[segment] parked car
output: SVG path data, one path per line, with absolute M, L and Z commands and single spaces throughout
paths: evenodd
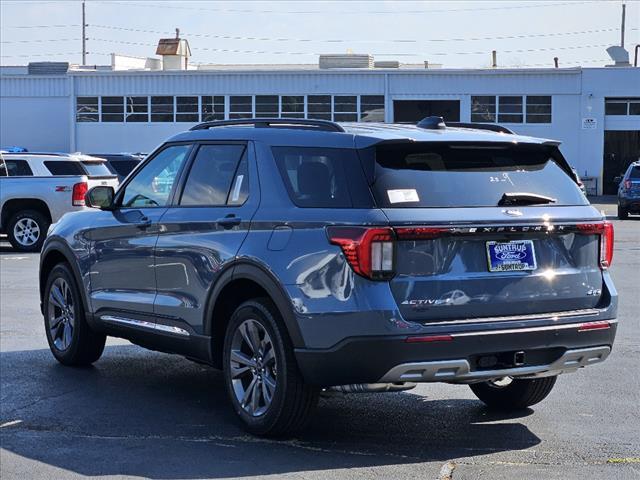
M 95 154 L 91 153 L 90 156 L 100 158 L 106 160 L 110 169 L 113 173 L 117 174 L 119 181 L 121 181 L 143 160 L 144 156 L 141 154 L 132 154 L 128 153 L 118 154 Z
M 615 178 L 615 182 L 619 183 L 618 192 L 618 219 L 627 219 L 629 214 L 640 214 L 640 160 L 630 164 L 623 176 Z
M 38 251 L 42 245 L 50 224 L 58 221 L 63 214 L 70 211 L 85 209 L 84 196 L 88 189 L 97 185 L 114 187 L 118 185 L 117 177 L 108 170 L 103 160 L 71 154 L 41 153 L 24 153 L 0 153 L 0 233 L 7 233 L 9 241 L 14 248 L 21 251 Z
M 340 124 L 321 120 L 259 119 L 206 122 L 168 140 L 129 176 L 115 194 L 111 187 L 94 187 L 86 197 L 95 210 L 67 214 L 51 231 L 41 254 L 40 285 L 46 333 L 53 356 L 65 365 L 88 365 L 101 357 L 107 335 L 122 337 L 147 348 L 178 354 L 222 369 L 229 399 L 245 427 L 256 435 L 281 435 L 304 426 L 321 389 L 349 385 L 340 391 L 398 390 L 384 385 L 430 382 L 466 383 L 484 403 L 499 409 L 522 409 L 543 400 L 551 391 L 558 375 L 601 362 L 610 354 L 616 330 L 617 295 L 608 270 L 613 256 L 613 228 L 578 189 L 571 170 L 554 141 L 487 131 L 447 127 L 440 119 L 427 119 L 418 125 Z

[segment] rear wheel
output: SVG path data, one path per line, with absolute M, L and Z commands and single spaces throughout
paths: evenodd
M 248 431 L 256 435 L 273 436 L 283 436 L 299 430 L 305 425 L 310 413 L 317 403 L 318 389 L 305 384 L 297 366 L 291 342 L 275 307 L 268 299 L 257 299 L 243 303 L 237 308 L 230 320 L 225 337 L 223 367 L 226 387 L 234 409 Z
M 93 331 L 87 323 L 79 289 L 69 268 L 66 264 L 58 264 L 52 270 L 47 280 L 44 292 L 43 302 L 44 320 L 46 333 L 51 352 L 58 361 L 65 365 L 78 366 L 88 365 L 99 359 L 105 346 L 106 336 Z
M 515 410 L 524 409 L 541 401 L 548 396 L 556 382 L 557 376 L 552 376 L 533 379 L 515 379 L 510 377 L 479 383 L 471 384 L 470 387 L 474 394 L 482 401 L 490 407 L 502 410 Z
M 17 250 L 27 252 L 34 252 L 40 250 L 45 239 L 49 225 L 49 222 L 45 215 L 36 210 L 26 210 L 16 213 L 10 220 L 8 226 L 8 239 L 12 246 Z
M 618 218 L 622 220 L 627 219 L 628 219 L 628 210 L 627 210 L 620 206 L 618 206 Z

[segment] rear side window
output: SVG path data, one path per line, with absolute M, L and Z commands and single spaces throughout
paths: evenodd
M 377 204 L 382 207 L 474 207 L 497 206 L 504 193 L 531 193 L 555 198 L 556 202 L 549 205 L 583 205 L 587 203 L 574 181 L 551 156 L 555 154 L 550 147 L 535 145 L 491 144 L 448 144 L 423 142 L 410 144 L 379 145 L 363 152 L 366 161 L 375 156 L 374 176 L 372 186 Z
M 332 207 L 337 208 L 367 208 L 372 206 L 370 195 L 368 192 L 363 172 L 360 166 L 356 151 L 351 149 L 293 147 L 274 147 L 272 150 L 279 170 L 291 199 L 296 206 L 314 208 Z
M 247 197 L 248 191 L 248 179 L 247 175 L 245 145 L 217 145 L 202 145 L 199 149 L 186 181 L 180 204 L 184 206 L 223 206 L 229 204 L 242 204 Z M 244 167 L 240 173 L 239 163 L 244 163 Z
M 88 175 L 93 177 L 98 176 L 110 176 L 114 174 L 107 166 L 106 162 L 98 162 L 92 161 L 94 162 L 82 162 L 83 165 Z
M 85 172 L 80 162 L 68 161 L 45 161 L 44 164 L 46 168 L 50 171 L 52 175 L 85 175 Z
M 31 169 L 26 160 L 16 160 L 6 159 L 5 163 L 8 176 L 32 176 L 33 174 Z

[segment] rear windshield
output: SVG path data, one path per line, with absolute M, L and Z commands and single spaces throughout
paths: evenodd
M 127 176 L 137 165 L 140 161 L 128 160 L 120 160 L 116 161 L 110 161 L 109 163 L 112 169 L 118 174 L 122 176 Z
M 273 147 L 273 153 L 280 172 L 292 202 L 299 207 L 316 208 L 330 207 L 335 208 L 370 208 L 373 204 L 356 151 L 351 149 L 304 147 Z
M 106 162 L 98 162 L 92 161 L 90 162 L 82 162 L 83 165 L 87 172 L 88 176 L 109 176 L 114 174 L 107 166 Z
M 496 206 L 505 193 L 531 193 L 557 199 L 552 205 L 584 205 L 588 203 L 574 181 L 552 157 L 553 153 L 549 147 L 536 145 L 490 144 L 448 144 L 424 143 L 380 145 L 363 152 L 363 162 L 375 155 L 375 164 L 372 176 L 372 189 L 378 206 L 407 208 L 418 207 L 473 207 Z
M 52 175 L 85 175 L 85 172 L 80 163 L 76 161 L 45 161 L 44 164 L 46 168 L 50 171 Z
M 640 179 L 640 167 L 633 167 L 630 172 L 629 177 L 629 179 L 633 179 L 635 180 Z

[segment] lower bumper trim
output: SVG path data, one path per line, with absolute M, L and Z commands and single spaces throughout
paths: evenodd
M 472 383 L 509 376 L 521 378 L 532 378 L 555 375 L 572 372 L 582 367 L 602 362 L 610 355 L 611 348 L 606 346 L 568 350 L 559 358 L 551 364 L 519 367 L 495 370 L 478 370 L 472 371 L 469 362 L 464 359 L 427 362 L 403 363 L 392 368 L 378 381 L 382 383 L 405 382 L 433 382 Z

